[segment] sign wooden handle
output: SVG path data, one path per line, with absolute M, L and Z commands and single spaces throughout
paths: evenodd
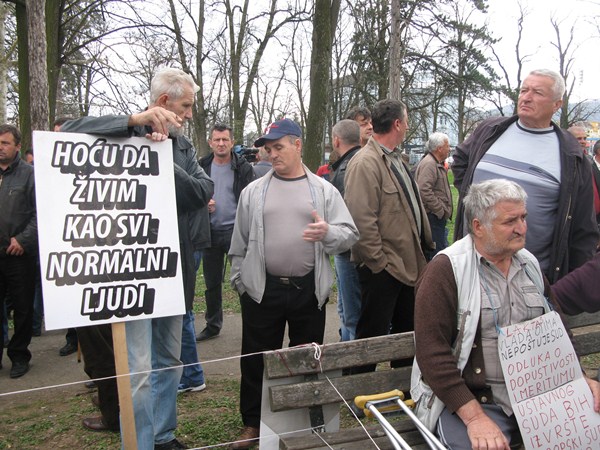
M 117 323 L 112 323 L 112 328 L 113 342 L 119 401 L 121 428 L 121 438 L 125 450 L 137 450 L 137 444 L 135 420 L 133 408 L 131 389 L 130 377 L 121 375 L 129 374 L 128 357 L 126 339 L 125 321 Z

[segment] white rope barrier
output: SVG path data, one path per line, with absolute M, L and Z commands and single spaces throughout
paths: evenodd
M 156 372 L 200 365 L 206 365 L 238 359 L 245 357 L 261 355 L 267 352 L 256 352 L 250 354 L 227 357 L 168 367 L 135 372 L 107 377 L 97 378 L 51 385 L 19 390 L 4 393 L 0 393 L 0 398 L 14 395 L 25 394 L 47 390 L 74 386 L 86 383 L 90 381 L 100 381 Z M 331 380 L 323 370 L 321 362 L 322 350 L 320 346 L 314 342 L 306 345 L 312 345 L 315 351 L 314 357 L 318 362 L 322 374 L 329 383 L 340 398 L 343 403 L 365 432 L 377 450 L 379 448 L 363 424 L 354 411 L 335 386 Z M 276 436 L 281 437 L 287 435 L 301 432 L 314 431 L 311 427 L 282 433 L 269 435 L 264 437 Z M 218 444 L 193 448 L 199 450 L 216 448 L 228 446 L 233 443 L 239 441 L 233 441 Z M 328 448 L 332 449 L 331 445 L 324 439 L 321 433 L 316 432 L 315 435 L 319 437 Z
M 34 388 L 8 392 L 4 393 L 0 393 L 0 397 L 39 391 L 84 384 L 90 381 L 100 381 L 112 379 L 116 379 L 120 377 L 126 377 L 143 374 L 193 366 L 227 361 L 244 357 L 260 355 L 266 352 L 257 352 L 251 354 L 241 355 L 197 362 L 197 363 L 184 364 L 180 365 L 143 371 L 133 372 L 125 374 L 111 376 L 84 380 L 65 383 Z

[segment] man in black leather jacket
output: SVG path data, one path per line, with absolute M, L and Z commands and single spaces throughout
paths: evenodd
M 0 307 L 0 325 L 3 321 L 7 294 L 11 300 L 14 314 L 14 332 L 8 346 L 7 353 L 12 362 L 10 378 L 18 378 L 28 371 L 31 354 L 28 349 L 32 336 L 33 306 L 37 252 L 37 218 L 36 211 L 33 167 L 21 159 L 20 154 L 21 133 L 15 126 L 5 124 L 0 126 Z M 3 348 L 0 352 L 0 369 L 1 367 Z

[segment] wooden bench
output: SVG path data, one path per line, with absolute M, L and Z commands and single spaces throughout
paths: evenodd
M 300 409 L 309 416 L 311 428 L 322 431 L 318 433 L 307 431 L 302 436 L 280 435 L 279 448 L 288 450 L 329 449 L 328 445 L 335 449 L 360 450 L 375 448 L 366 433 L 360 426 L 355 428 L 344 428 L 339 431 L 324 431 L 323 405 L 333 405 L 337 408 L 344 407 L 340 395 L 350 404 L 356 395 L 369 395 L 397 389 L 408 393 L 410 386 L 410 367 L 391 369 L 382 366 L 376 372 L 364 374 L 342 376 L 341 370 L 367 364 L 376 364 L 393 360 L 414 357 L 414 341 L 412 332 L 317 346 L 320 351 L 320 361 L 315 358 L 315 346 L 302 346 L 269 352 L 264 355 L 266 380 L 279 380 L 280 385 L 267 387 L 268 405 L 262 405 L 275 415 L 279 412 Z M 568 319 L 575 336 L 579 353 L 583 356 L 600 352 L 600 313 L 579 315 Z M 413 449 L 429 449 L 411 420 L 397 420 L 392 423 Z M 366 428 L 381 450 L 394 448 L 379 424 L 375 423 Z M 587 370 L 588 375 L 596 377 L 596 370 Z M 284 382 L 292 377 L 294 381 Z M 263 404 L 266 397 L 263 393 Z

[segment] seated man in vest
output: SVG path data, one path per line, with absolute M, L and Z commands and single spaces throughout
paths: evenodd
M 518 444 L 521 438 L 516 418 L 513 413 L 498 354 L 498 328 L 529 320 L 542 315 L 549 310 L 545 297 L 551 296 L 549 286 L 542 274 L 538 261 L 524 247 L 527 228 L 526 193 L 518 184 L 507 180 L 495 179 L 472 185 L 464 201 L 465 219 L 468 225 L 469 234 L 438 254 L 426 267 L 416 287 L 415 323 L 416 363 L 413 368 L 411 392 L 414 400 L 433 405 L 422 397 L 424 384 L 428 385 L 443 405 L 437 419 L 430 416 L 429 425 L 435 426 L 441 441 L 451 449 L 508 449 Z M 600 384 L 596 381 L 586 378 L 594 397 L 594 410 L 600 412 Z

